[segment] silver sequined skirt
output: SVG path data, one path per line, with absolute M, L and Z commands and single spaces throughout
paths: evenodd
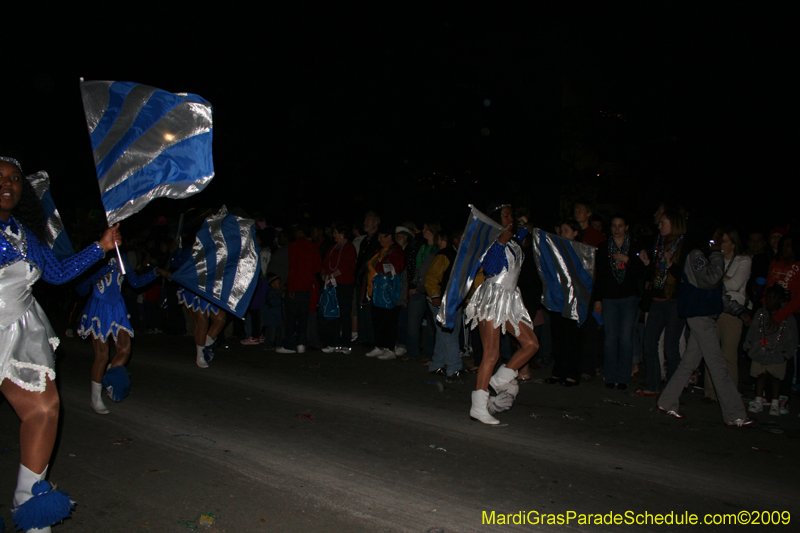
M 473 330 L 481 320 L 493 321 L 495 328 L 501 327 L 504 334 L 506 330 L 506 323 L 513 325 L 515 337 L 520 334 L 519 323 L 522 323 L 533 329 L 532 321 L 528 312 L 523 303 L 520 291 L 516 288 L 511 291 L 496 283 L 485 281 L 476 290 L 465 310 L 466 321 Z

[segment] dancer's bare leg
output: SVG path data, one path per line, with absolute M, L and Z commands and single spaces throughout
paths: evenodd
M 21 420 L 20 433 L 21 463 L 34 473 L 42 473 L 47 466 L 51 457 L 56 437 L 60 405 L 58 393 L 54 382 L 47 377 L 45 391 L 41 393 L 24 390 L 6 378 L 2 383 L 0 389 Z
M 115 346 L 116 348 L 116 353 L 111 363 L 111 367 L 120 366 L 125 366 L 130 358 L 131 352 L 131 338 L 129 333 L 123 330 L 119 330 Z
M 515 336 L 520 346 L 506 365 L 506 367 L 512 370 L 518 370 L 527 364 L 539 349 L 539 344 L 538 339 L 532 329 L 525 324 L 520 322 L 518 325 L 520 330 L 520 334 Z M 507 322 L 507 331 L 513 332 L 514 330 L 512 325 Z
M 92 367 L 91 376 L 93 382 L 101 383 L 108 365 L 109 355 L 109 340 L 107 337 L 106 341 L 102 341 L 101 339 L 93 338 L 92 341 L 94 349 L 95 357 Z
M 206 336 L 208 335 L 209 327 L 209 320 L 206 314 L 199 310 L 191 310 L 191 316 L 195 324 L 195 344 L 198 346 L 205 346 L 206 342 Z
M 218 313 L 209 312 L 210 324 L 207 335 L 209 337 L 216 340 L 218 336 L 223 329 L 226 323 L 226 312 L 220 309 Z M 203 343 L 205 345 L 205 337 Z
M 493 321 L 480 321 L 478 325 L 483 349 L 483 357 L 477 373 L 477 377 L 476 390 L 488 390 L 490 380 L 500 356 L 499 345 L 501 333 L 500 329 L 494 327 Z

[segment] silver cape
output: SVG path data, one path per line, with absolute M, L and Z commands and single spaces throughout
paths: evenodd
M 533 330 L 532 320 L 522 300 L 517 284 L 523 259 L 522 249 L 512 238 L 506 245 L 504 250 L 509 267 L 496 275 L 485 279 L 475 292 L 465 310 L 466 321 L 473 330 L 481 320 L 492 320 L 495 328 L 502 327 L 502 333 L 506 333 L 506 323 L 513 325 L 515 337 L 520 335 L 519 323 L 523 323 Z M 483 262 L 486 251 L 481 258 Z

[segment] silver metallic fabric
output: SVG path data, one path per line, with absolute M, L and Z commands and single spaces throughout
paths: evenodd
M 87 81 L 81 83 L 81 90 L 102 200 L 109 224 L 113 224 L 139 211 L 156 197 L 184 198 L 202 191 L 214 176 L 212 149 L 212 106 L 197 95 L 171 93 L 156 88 L 130 82 Z
M 220 211 L 216 214 L 206 219 L 211 239 L 217 244 L 215 249 L 216 261 L 216 269 L 214 273 L 213 295 L 222 294 L 223 279 L 225 274 L 225 268 L 228 257 L 228 250 L 222 228 L 222 223 L 228 215 L 227 208 L 223 205 Z
M 182 264 L 172 275 L 172 279 L 200 297 L 242 318 L 254 293 L 260 268 L 259 251 L 255 238 L 253 220 L 237 217 L 227 211 L 224 205 L 219 212 L 207 219 L 197 234 L 192 250 L 192 259 Z
M 46 240 L 48 245 L 52 249 L 57 238 L 62 235 L 64 228 L 60 215 L 54 205 L 52 207 L 52 213 L 47 213 L 47 207 L 43 205 L 45 209 L 46 221 Z M 39 171 L 26 177 L 33 187 L 40 201 L 42 201 L 50 186 L 50 178 L 46 171 Z
M 107 191 L 118 186 L 134 174 L 156 160 L 165 150 L 187 139 L 211 130 L 211 109 L 192 102 L 185 102 L 163 117 L 158 125 L 152 127 L 135 141 L 126 151 L 124 158 L 120 158 L 99 181 L 99 185 L 102 191 Z M 201 186 L 194 181 L 190 186 L 196 190 L 157 195 L 153 197 L 165 196 L 177 198 L 182 198 L 195 193 L 203 189 L 213 176 L 207 176 Z M 95 151 L 95 159 L 102 156 Z M 172 188 L 176 184 L 167 184 Z
M 32 286 L 41 276 L 41 270 L 25 261 L 17 261 L 0 267 L 0 383 L 6 378 L 27 391 L 43 392 L 46 387 L 46 378 L 55 379 L 54 360 L 54 351 L 59 341 L 43 310 L 32 295 Z
M 488 278 L 477 288 L 465 310 L 466 320 L 473 330 L 481 320 L 493 321 L 494 328 L 501 327 L 503 333 L 506 333 L 506 325 L 510 323 L 513 327 L 515 336 L 519 336 L 520 332 L 519 324 L 523 323 L 533 330 L 532 320 L 523 302 L 517 283 L 523 259 L 522 249 L 512 238 L 505 246 L 505 255 L 509 265 L 501 273 Z
M 232 289 L 229 296 L 228 303 L 230 307 L 235 308 L 243 301 L 248 290 L 252 283 L 253 279 L 257 279 L 260 269 L 260 252 L 256 246 L 248 244 L 242 248 L 238 261 Z M 237 221 L 239 225 L 240 237 L 242 243 L 254 243 L 254 220 L 237 217 Z
M 470 212 L 451 272 L 450 278 L 444 293 L 436 320 L 447 328 L 452 328 L 454 324 L 454 315 L 460 312 L 459 307 L 470 291 L 484 255 L 504 229 L 503 227 L 470 204 Z
M 543 286 L 542 302 L 547 309 L 561 313 L 563 317 L 577 321 L 580 326 L 586 319 L 592 291 L 596 248 L 592 246 L 560 237 L 537 228 L 532 235 L 535 261 Z

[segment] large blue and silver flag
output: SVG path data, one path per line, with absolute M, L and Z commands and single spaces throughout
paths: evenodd
M 165 197 L 176 199 L 185 198 L 203 190 L 214 176 L 212 152 L 212 109 L 210 103 L 197 95 L 184 93 L 176 94 L 152 87 L 131 82 L 87 81 L 81 83 L 82 96 L 101 195 L 110 226 L 139 211 L 154 198 Z
M 586 320 L 592 291 L 596 248 L 592 246 L 560 237 L 537 228 L 533 233 L 534 256 L 538 272 L 543 283 L 542 302 L 547 309 L 561 313 L 563 317 L 577 321 L 579 326 Z
M 185 261 L 170 277 L 192 292 L 241 318 L 247 310 L 256 287 L 259 273 L 259 251 L 255 238 L 254 220 L 232 216 L 223 205 L 219 212 L 206 220 L 197 234 L 192 250 L 192 260 Z
M 447 328 L 454 328 L 455 314 L 459 305 L 463 302 L 470 290 L 480 266 L 483 255 L 504 230 L 502 226 L 470 204 L 471 211 L 461 240 L 450 276 L 437 317 L 437 320 Z
M 50 182 L 49 175 L 44 170 L 27 176 L 27 177 L 41 203 L 44 212 L 46 224 L 45 232 L 46 242 L 58 258 L 63 260 L 71 256 L 75 253 L 72 245 L 67 234 L 64 230 L 64 225 L 52 199 L 50 191 Z

